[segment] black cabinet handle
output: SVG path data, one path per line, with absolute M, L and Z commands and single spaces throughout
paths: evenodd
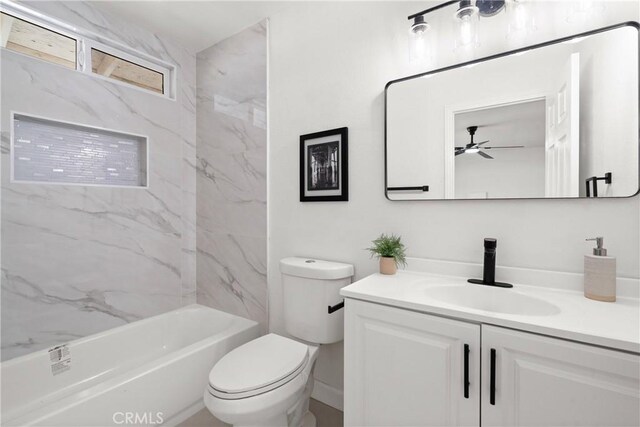
M 491 348 L 490 353 L 490 404 L 495 406 L 495 400 L 496 384 L 495 386 L 496 378 L 496 350 Z
M 469 357 L 470 349 L 468 344 L 464 344 L 464 397 L 468 399 L 469 397 L 469 384 L 470 386 L 469 377 Z

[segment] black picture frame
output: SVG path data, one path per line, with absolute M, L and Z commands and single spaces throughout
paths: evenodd
M 315 202 L 348 201 L 348 127 L 342 127 L 329 130 L 302 135 L 300 137 L 299 153 L 300 165 L 299 173 L 300 173 L 300 202 Z M 321 171 L 318 173 L 318 158 L 321 159 Z

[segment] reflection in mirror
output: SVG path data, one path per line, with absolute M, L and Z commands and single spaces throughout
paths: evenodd
M 635 194 L 639 189 L 638 114 L 638 29 L 630 24 L 614 28 L 458 67 L 392 82 L 386 88 L 386 142 L 387 196 L 392 200 L 612 197 L 626 197 Z
M 455 199 L 507 198 L 514 197 L 545 198 L 545 102 L 541 98 L 502 106 L 491 107 L 455 114 Z

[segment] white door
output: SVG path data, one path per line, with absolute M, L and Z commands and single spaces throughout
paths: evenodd
M 482 426 L 638 426 L 640 422 L 640 356 L 523 332 L 482 325 Z M 493 350 L 495 355 L 495 385 L 492 404 L 492 384 L 491 354 Z
M 545 167 L 545 196 L 550 197 L 579 197 L 579 111 L 580 89 L 580 53 L 573 53 L 554 84 L 554 90 L 546 98 L 547 117 L 546 122 Z
M 346 426 L 432 426 L 479 425 L 480 393 L 479 357 L 480 353 L 480 326 L 376 304 L 347 299 L 345 318 L 345 353 L 344 418 Z M 465 397 L 465 349 L 468 349 L 468 392 Z

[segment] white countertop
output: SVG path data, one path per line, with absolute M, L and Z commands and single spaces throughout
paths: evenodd
M 520 285 L 513 281 L 514 287 L 510 289 L 499 289 L 504 292 L 513 292 L 550 302 L 558 307 L 557 313 L 542 315 L 530 315 L 508 314 L 469 308 L 443 302 L 430 297 L 428 289 L 445 285 L 485 286 L 466 283 L 466 277 L 438 275 L 421 272 L 400 271 L 395 275 L 389 276 L 374 274 L 341 289 L 341 296 L 407 309 L 469 321 L 505 327 L 633 352 L 640 353 L 640 301 L 635 298 L 618 296 L 617 302 L 611 303 L 595 301 L 585 298 L 581 291 L 543 286 Z

